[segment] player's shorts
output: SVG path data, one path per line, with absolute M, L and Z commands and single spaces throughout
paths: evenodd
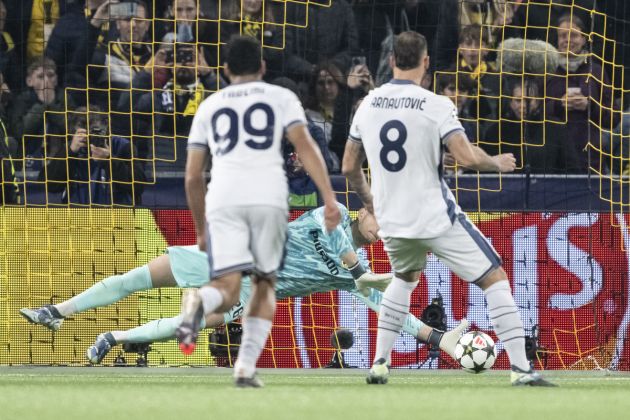
M 207 255 L 205 252 L 201 252 L 197 246 L 183 246 L 169 247 L 166 252 L 169 256 L 169 261 L 172 273 L 178 286 L 182 288 L 197 288 L 209 282 L 210 278 Z
M 467 282 L 477 283 L 494 269 L 500 267 L 502 262 L 500 257 L 486 238 L 469 219 L 464 213 L 457 215 L 451 228 L 438 237 L 427 239 L 383 238 L 384 248 L 388 254 L 394 272 L 404 273 L 423 270 L 426 264 L 427 252 L 431 252 L 454 273 Z
M 211 278 L 216 278 L 233 272 L 253 272 L 265 275 L 274 275 L 281 266 L 283 261 L 287 236 L 288 215 L 286 210 L 270 206 L 242 206 L 238 207 L 227 207 L 214 210 L 207 214 L 208 233 L 207 252 Z

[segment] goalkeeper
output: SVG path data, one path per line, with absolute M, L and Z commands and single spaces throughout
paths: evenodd
M 374 217 L 364 209 L 360 210 L 357 220 L 351 221 L 347 208 L 339 204 L 343 220 L 333 232 L 326 234 L 322 207 L 307 212 L 289 224 L 289 230 L 284 267 L 279 271 L 276 286 L 276 294 L 279 299 L 309 295 L 313 293 L 340 290 L 349 291 L 374 311 L 379 310 L 382 293 L 391 280 L 391 274 L 374 274 L 366 271 L 367 261 L 356 252 L 358 248 L 378 241 L 378 226 Z M 22 308 L 19 312 L 30 322 L 43 325 L 55 332 L 60 328 L 64 318 L 80 312 L 114 303 L 134 292 L 164 287 L 200 287 L 208 282 L 209 274 L 206 254 L 198 250 L 196 246 L 169 247 L 166 254 L 158 257 L 147 264 L 122 275 L 108 277 L 80 294 L 64 302 L 35 309 Z M 159 319 L 126 331 L 114 331 L 101 334 L 87 351 L 87 359 L 94 364 L 100 363 L 114 345 L 128 343 L 144 343 L 173 339 L 182 317 L 176 317 Z M 455 345 L 461 333 L 468 325 L 465 320 L 453 331 L 445 333 L 432 329 L 410 314 L 403 329 L 420 340 L 436 345 L 453 357 Z M 209 315 L 201 327 L 215 327 L 239 318 L 242 314 L 250 293 L 250 282 L 248 278 L 244 278 L 238 303 L 223 315 Z

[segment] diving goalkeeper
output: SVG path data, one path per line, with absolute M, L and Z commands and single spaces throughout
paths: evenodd
M 313 293 L 340 290 L 349 291 L 372 310 L 378 311 L 383 291 L 391 280 L 391 274 L 373 274 L 365 269 L 370 265 L 356 251 L 361 247 L 378 241 L 378 226 L 374 217 L 364 209 L 360 210 L 357 220 L 352 221 L 346 208 L 339 204 L 343 220 L 333 232 L 326 234 L 323 207 L 308 211 L 289 224 L 289 232 L 283 269 L 279 271 L 276 286 L 276 294 L 279 299 L 309 295 Z M 206 254 L 198 250 L 196 246 L 168 247 L 167 253 L 125 274 L 108 277 L 75 297 L 55 305 L 49 305 L 35 309 L 24 308 L 19 311 L 28 321 L 57 331 L 66 317 L 91 309 L 112 304 L 135 292 L 164 287 L 178 287 L 185 288 L 200 287 L 208 282 L 209 272 Z M 127 331 L 112 331 L 100 335 L 85 354 L 92 364 L 99 364 L 115 345 L 127 343 L 144 343 L 167 340 L 175 338 L 175 331 L 181 322 L 181 315 L 172 318 L 158 319 Z M 456 342 L 469 323 L 465 320 L 455 329 L 446 333 L 432 329 L 410 314 L 404 326 L 404 330 L 422 341 L 436 345 L 453 357 Z M 240 302 L 223 315 L 209 315 L 200 327 L 215 327 L 232 321 L 240 317 L 249 298 L 251 282 L 245 277 L 241 289 Z

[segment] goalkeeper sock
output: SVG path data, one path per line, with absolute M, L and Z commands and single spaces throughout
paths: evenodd
M 207 314 L 214 313 L 223 303 L 223 295 L 217 288 L 210 286 L 205 286 L 200 288 L 198 292 L 198 296 L 200 297 L 203 307 L 204 315 L 209 315 Z
M 78 295 L 60 304 L 54 305 L 61 315 L 65 317 L 90 309 L 106 306 L 116 302 L 137 291 L 148 290 L 153 288 L 152 282 L 148 266 L 144 266 L 136 268 L 122 275 L 117 275 L 109 277 L 95 284 L 91 287 Z
M 378 324 L 378 330 L 376 346 L 376 351 L 374 361 L 381 359 L 389 360 L 390 354 L 396 340 L 400 333 L 409 312 L 411 294 L 417 285 L 418 281 L 411 283 L 394 276 L 391 283 L 384 292 L 379 313 Z
M 177 315 L 177 317 L 158 319 L 132 329 L 124 331 L 112 331 L 111 333 L 118 344 L 131 343 L 148 343 L 169 340 L 175 338 L 175 332 L 181 323 L 182 317 Z M 200 329 L 205 328 L 205 319 L 201 319 Z
M 524 371 L 530 371 L 530 364 L 526 357 L 524 333 L 523 326 L 518 309 L 513 298 L 508 280 L 504 280 L 494 284 L 484 291 L 491 321 L 496 334 L 503 344 L 510 360 L 510 364 Z
M 256 363 L 262 352 L 272 327 L 272 321 L 261 318 L 248 316 L 243 318 L 242 323 L 243 333 L 238 355 L 237 359 L 234 366 L 234 378 L 245 377 L 252 377 L 256 370 Z

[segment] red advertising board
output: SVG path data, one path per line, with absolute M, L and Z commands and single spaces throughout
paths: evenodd
M 627 227 L 628 216 L 592 213 L 512 213 L 497 215 L 470 215 L 502 257 L 527 334 L 532 335 L 533 328 L 538 331 L 540 364 L 549 369 L 610 367 L 630 371 L 630 308 L 629 285 L 630 232 Z M 347 328 L 354 332 L 355 345 L 344 353 L 346 360 L 351 366 L 369 367 L 374 350 L 376 335 L 376 315 L 346 292 L 332 292 L 279 302 L 273 332 L 260 363 L 263 367 L 319 367 L 327 364 L 333 353 L 329 337 L 336 328 Z M 441 295 L 450 329 L 465 316 L 471 323 L 471 328 L 485 331 L 494 337 L 481 291 L 475 286 L 462 282 L 434 257 L 430 257 L 423 278 L 413 296 L 411 312 L 418 317 L 433 298 Z M 395 346 L 391 361 L 394 367 L 449 367 L 449 361 L 431 359 L 425 346 L 406 334 L 402 334 Z M 169 244 L 194 244 L 194 233 L 188 211 L 166 211 L 154 212 L 156 220 Z M 380 242 L 366 250 L 376 272 L 387 272 L 390 268 Z M 499 358 L 495 366 L 499 368 L 509 368 L 508 360 L 499 342 Z M 293 212 L 292 219 L 301 213 Z

